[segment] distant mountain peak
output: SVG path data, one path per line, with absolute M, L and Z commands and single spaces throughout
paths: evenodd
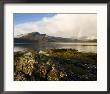
M 41 34 L 38 32 L 30 32 L 32 33 L 28 33 L 24 35 L 22 34 L 18 36 L 18 38 L 32 40 L 37 40 L 41 41 L 44 40 L 48 40 L 48 42 L 97 42 L 97 39 L 89 39 L 86 37 L 82 38 L 84 39 L 80 38 L 82 39 L 78 38 L 80 39 L 74 38 L 66 38 L 51 36 L 49 36 L 45 34 Z

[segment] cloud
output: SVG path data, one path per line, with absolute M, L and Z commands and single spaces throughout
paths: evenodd
M 56 14 L 55 16 L 51 17 L 45 17 L 41 20 L 40 21 L 36 21 L 25 23 L 19 24 L 14 26 L 14 36 L 16 37 L 22 34 L 26 34 L 32 32 L 38 32 L 44 34 L 46 34 L 50 36 L 64 37 L 67 38 L 78 38 L 93 39 L 97 37 L 97 18 L 96 14 Z

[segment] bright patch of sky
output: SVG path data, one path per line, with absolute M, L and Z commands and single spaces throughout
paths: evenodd
M 36 13 L 31 14 L 29 13 L 26 14 L 22 13 L 16 13 L 18 14 L 14 14 L 14 37 L 20 37 L 18 36 L 33 32 L 38 32 L 42 34 L 46 34 L 50 36 L 61 37 L 67 38 L 82 39 L 96 39 L 97 37 L 97 14 L 63 14 L 47 13 L 40 13 L 42 14 Z
M 51 17 L 55 15 L 56 14 L 50 13 L 14 13 L 14 24 L 17 25 L 17 24 L 29 22 L 42 20 L 44 17 Z

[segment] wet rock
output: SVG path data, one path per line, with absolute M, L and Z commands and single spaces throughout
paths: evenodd
M 55 64 L 52 65 L 52 70 L 50 70 L 50 72 L 48 74 L 48 80 L 53 81 L 58 81 L 59 79 L 58 71 L 55 67 Z
M 23 81 L 27 80 L 25 76 L 26 75 L 20 72 L 18 74 L 17 72 L 14 76 L 14 80 L 19 81 Z
M 36 63 L 35 60 L 33 59 L 32 53 L 30 52 L 27 53 L 27 52 L 18 57 L 15 57 L 15 65 L 14 66 L 15 73 L 19 73 L 17 76 L 17 78 L 14 78 L 18 80 L 18 77 L 20 77 L 21 74 L 21 77 L 23 77 L 23 75 L 29 75 L 30 76 L 32 75 L 33 72 L 34 66 Z M 19 78 L 20 80 L 21 78 Z M 20 73 L 20 72 L 22 72 Z M 22 73 L 22 74 L 21 73 Z M 24 80 L 24 79 L 23 79 Z
M 38 81 L 48 81 L 46 80 L 53 81 L 59 81 L 57 80 L 64 81 L 89 81 L 89 80 L 93 81 L 97 79 L 97 65 L 96 60 L 92 59 L 93 58 L 96 56 L 88 53 L 80 53 L 71 49 L 70 50 L 64 49 L 60 49 L 52 50 L 47 49 L 49 50 L 48 53 L 49 55 L 49 51 L 50 51 L 50 55 L 48 56 L 46 55 L 47 53 L 42 51 L 38 53 L 30 51 L 22 52 L 20 52 L 14 53 L 14 80 L 19 81 Z
M 67 76 L 66 72 L 62 71 L 60 73 L 60 78 L 59 76 L 60 80 L 67 80 Z
M 40 77 L 45 78 L 46 77 L 47 69 L 45 64 L 43 63 L 40 67 L 39 72 L 40 70 Z

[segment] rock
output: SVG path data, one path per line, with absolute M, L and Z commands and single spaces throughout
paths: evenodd
M 58 81 L 59 79 L 59 77 L 57 69 L 56 70 L 54 63 L 52 66 L 52 70 L 50 70 L 50 72 L 48 74 L 48 80 L 54 81 Z
M 49 56 L 49 54 L 47 54 L 47 52 L 41 50 L 40 49 L 39 54 L 43 54 L 44 55 Z
M 62 71 L 60 73 L 60 78 L 64 78 L 68 76 L 67 75 L 66 72 Z
M 40 70 L 40 77 L 45 78 L 46 77 L 47 69 L 44 63 L 40 66 L 39 72 Z
M 14 80 L 19 81 L 25 81 L 26 79 L 25 74 L 24 74 L 20 72 L 18 72 L 18 74 L 17 72 L 15 76 L 14 74 Z
M 18 80 L 18 76 L 19 78 L 20 74 L 22 78 L 23 76 L 22 75 L 27 75 L 31 76 L 33 72 L 34 68 L 35 63 L 36 64 L 35 60 L 34 60 L 31 52 L 27 52 L 21 55 L 22 56 L 15 57 L 15 61 L 16 61 L 14 65 L 15 66 L 14 69 L 16 73 L 22 72 L 17 76 L 17 78 L 14 78 Z M 20 77 L 19 80 L 21 79 Z M 24 79 L 23 78 L 23 80 L 24 80 Z

